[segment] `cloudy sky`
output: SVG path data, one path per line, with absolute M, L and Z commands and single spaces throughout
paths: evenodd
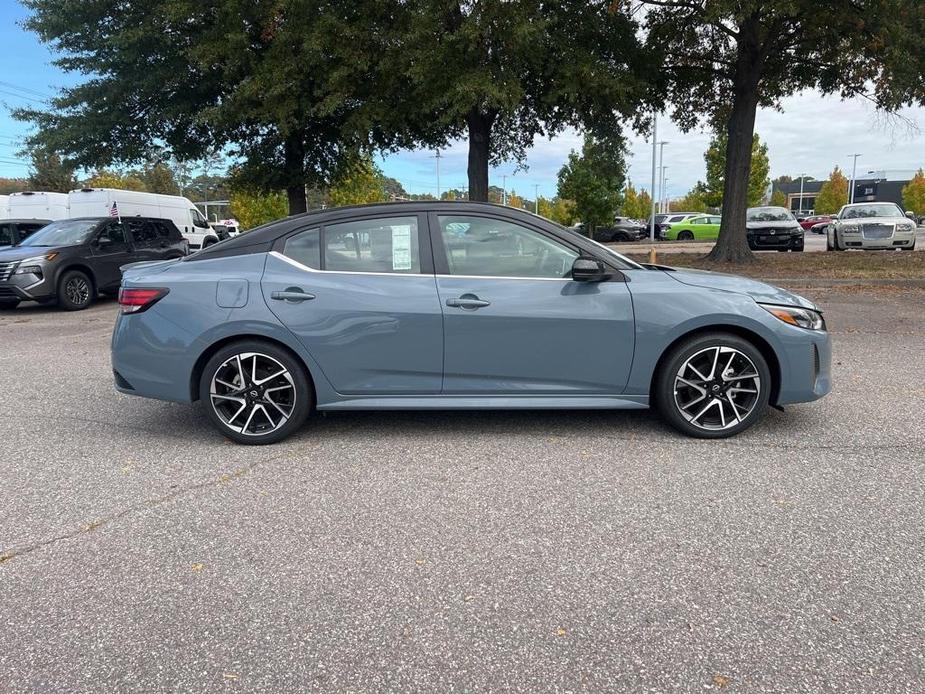
M 769 147 L 772 177 L 782 174 L 826 177 L 836 163 L 850 172 L 851 153 L 859 153 L 858 174 L 873 170 L 901 176 L 925 165 L 925 134 L 905 123 L 890 122 L 863 100 L 847 101 L 806 92 L 784 100 L 781 111 L 760 111 L 755 128 Z M 18 25 L 26 12 L 17 1 L 0 0 L 0 176 L 26 176 L 29 168 L 18 153 L 27 128 L 9 117 L 10 107 L 41 105 L 41 100 L 61 87 L 74 84 L 78 77 L 62 74 L 50 64 L 52 57 L 48 50 Z M 513 163 L 490 171 L 491 182 L 532 199 L 537 185 L 541 195 L 551 196 L 555 193 L 556 175 L 571 150 L 581 148 L 581 135 L 568 130 L 551 139 L 537 138 L 527 160 L 528 170 L 516 172 Z M 704 130 L 683 134 L 664 117 L 659 123 L 658 140 L 668 140 L 665 150 L 669 196 L 680 196 L 704 175 L 703 155 L 711 135 Z M 390 155 L 380 162 L 385 173 L 400 180 L 410 193 L 436 192 L 436 161 L 430 151 L 409 151 Z M 460 140 L 442 152 L 440 183 L 442 189 L 466 186 L 466 143 Z M 641 137 L 630 134 L 629 176 L 638 186 L 649 188 L 652 161 L 651 146 Z M 925 130 L 925 107 L 903 111 L 904 118 Z

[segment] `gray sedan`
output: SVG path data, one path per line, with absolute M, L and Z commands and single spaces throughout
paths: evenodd
M 210 421 L 226 436 L 243 444 L 273 443 L 300 429 L 312 410 L 644 408 L 654 405 L 679 432 L 702 438 L 727 437 L 744 431 L 772 406 L 818 399 L 830 391 L 830 341 L 821 312 L 812 302 L 780 288 L 734 276 L 641 265 L 538 216 L 498 205 L 458 203 L 395 203 L 320 211 L 281 220 L 178 261 L 145 263 L 126 267 L 120 297 L 121 312 L 111 341 L 115 386 L 123 393 L 183 402 L 200 400 Z

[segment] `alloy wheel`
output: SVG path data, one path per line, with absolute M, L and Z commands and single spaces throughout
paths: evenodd
M 90 287 L 88 281 L 84 278 L 80 276 L 76 276 L 68 279 L 65 285 L 64 289 L 67 300 L 72 304 L 76 306 L 81 306 L 89 301 L 90 297 Z
M 678 411 L 685 420 L 695 427 L 711 431 L 720 431 L 734 427 L 750 416 L 758 402 L 762 384 L 758 369 L 749 357 L 737 349 L 727 346 L 713 346 L 696 352 L 683 363 L 674 378 L 674 401 Z
M 292 417 L 296 404 L 296 387 L 292 375 L 287 368 L 274 358 L 258 352 L 244 352 L 233 356 L 222 362 L 213 374 L 210 385 L 211 406 L 223 424 L 233 431 L 246 436 L 264 436 L 278 430 Z

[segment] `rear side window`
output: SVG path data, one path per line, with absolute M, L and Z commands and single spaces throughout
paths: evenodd
M 320 269 L 320 244 L 319 240 L 320 234 L 318 229 L 312 229 L 297 233 L 286 240 L 283 251 L 284 255 L 301 264 L 314 269 Z
M 5 246 L 13 244 L 12 231 L 12 226 L 9 224 L 0 224 L 0 246 Z
M 138 244 L 143 244 L 155 242 L 157 235 L 152 225 L 144 220 L 136 219 L 126 220 L 125 224 L 131 235 L 133 241 Z
M 390 217 L 329 225 L 324 227 L 324 270 L 332 271 L 390 273 L 421 273 L 417 217 Z
M 178 228 L 171 222 L 164 220 L 153 220 L 152 223 L 155 228 L 158 237 L 166 239 L 176 239 L 181 236 Z

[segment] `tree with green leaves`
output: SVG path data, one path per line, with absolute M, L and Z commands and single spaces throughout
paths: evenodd
M 787 207 L 787 197 L 780 189 L 774 190 L 771 196 L 769 204 L 773 206 L 782 207 Z
M 838 212 L 848 201 L 849 182 L 838 166 L 836 165 L 829 178 L 822 186 L 819 193 L 816 198 L 815 206 L 814 210 L 816 214 L 833 214 Z
M 726 134 L 721 132 L 714 136 L 704 156 L 706 167 L 706 179 L 703 190 L 703 202 L 709 207 L 726 209 L 724 202 L 725 179 L 728 147 L 728 140 Z M 746 197 L 747 207 L 760 205 L 770 184 L 769 176 L 770 168 L 767 145 L 761 142 L 760 138 L 756 132 L 752 139 L 751 160 Z
M 242 230 L 248 230 L 286 216 L 288 205 L 286 196 L 280 192 L 273 192 L 267 193 L 239 188 L 232 191 L 230 199 L 230 209 L 233 216 L 240 224 Z
M 575 220 L 574 202 L 557 196 L 551 199 L 540 196 L 538 200 L 538 214 L 546 218 L 564 226 L 569 226 L 573 224 Z
M 438 148 L 448 140 L 467 135 L 469 199 L 489 201 L 488 166 L 511 160 L 521 163 L 536 136 L 551 136 L 567 126 L 589 126 L 602 133 L 618 130 L 624 117 L 637 115 L 643 75 L 651 66 L 640 53 L 634 16 L 611 1 L 560 2 L 492 0 L 415 0 L 405 3 L 394 3 L 398 29 L 383 28 L 383 33 L 394 35 L 387 52 L 388 71 L 402 77 L 402 88 L 393 94 L 395 105 L 383 115 L 397 120 L 395 131 L 405 127 L 407 140 Z
M 646 194 L 646 191 L 639 192 L 632 183 L 628 180 L 623 193 L 623 202 L 620 210 L 622 215 L 632 219 L 645 219 L 651 214 L 651 199 Z M 644 199 L 642 195 L 646 195 Z
M 148 191 L 145 182 L 141 177 L 132 173 L 122 173 L 112 170 L 102 169 L 94 172 L 86 182 L 86 186 L 94 188 L 108 188 L 135 191 Z
M 148 0 L 141 2 L 46 0 L 23 0 L 31 13 L 24 25 L 59 52 L 54 64 L 65 71 L 90 76 L 59 94 L 47 109 L 18 109 L 15 116 L 38 127 L 29 144 L 67 154 L 75 164 L 86 168 L 147 162 L 152 143 L 162 145 L 174 157 L 187 162 L 224 148 L 240 159 L 239 181 L 262 191 L 286 190 L 291 214 L 306 210 L 305 185 L 328 185 L 347 156 L 361 146 L 388 145 L 389 137 L 376 126 L 378 110 L 364 108 L 373 87 L 384 91 L 397 86 L 386 72 L 370 77 L 383 51 L 384 36 L 369 27 L 384 26 L 393 13 L 389 3 L 364 0 L 349 4 L 304 0 L 256 3 L 249 0 Z
M 329 199 L 332 206 L 342 206 L 382 202 L 388 200 L 388 195 L 385 189 L 383 175 L 370 156 L 355 156 L 343 169 L 334 184 L 329 191 Z
M 38 148 L 31 151 L 31 167 L 28 181 L 31 190 L 37 191 L 58 192 L 66 193 L 77 187 L 77 180 L 75 174 L 76 168 L 72 162 L 64 159 L 57 153 L 47 150 Z
M 779 107 L 784 97 L 806 89 L 816 89 L 825 94 L 865 97 L 886 111 L 925 101 L 925 41 L 925 5 L 919 0 L 792 0 L 771 3 L 765 0 L 642 0 L 632 6 L 641 6 L 647 46 L 653 57 L 661 56 L 660 73 L 663 83 L 654 83 L 653 98 L 659 97 L 673 105 L 672 117 L 685 129 L 693 128 L 703 117 L 729 140 L 723 175 L 723 213 L 719 239 L 709 257 L 717 261 L 751 260 L 745 233 L 745 213 L 748 203 L 754 125 L 758 107 Z
M 669 206 L 672 211 L 701 212 L 706 212 L 710 206 L 706 203 L 705 196 L 705 189 L 702 183 L 698 183 L 682 197 L 676 200 L 671 201 Z
M 558 197 L 573 200 L 576 217 L 584 223 L 586 232 L 591 236 L 595 228 L 613 224 L 614 218 L 623 201 L 626 167 L 625 159 L 626 145 L 625 139 L 617 133 L 602 139 L 586 133 L 581 153 L 572 151 L 558 175 Z
M 902 192 L 903 204 L 906 211 L 913 212 L 917 217 L 925 216 L 925 171 L 921 167 L 907 185 L 903 187 Z

